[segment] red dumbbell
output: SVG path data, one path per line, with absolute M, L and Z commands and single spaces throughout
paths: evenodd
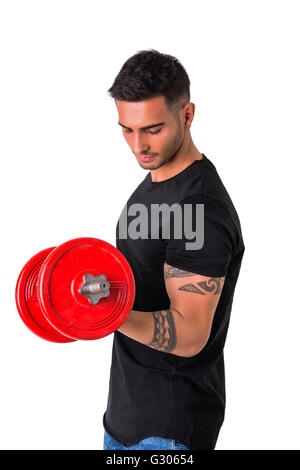
M 133 274 L 127 260 L 118 249 L 106 242 L 95 238 L 78 238 L 66 242 L 61 245 L 43 250 L 31 258 L 22 269 L 16 285 L 16 302 L 19 314 L 26 325 L 30 330 L 42 338 L 54 342 L 63 343 L 78 340 L 87 340 L 98 339 L 108 335 L 120 327 L 125 320 L 133 306 L 135 295 L 135 283 Z

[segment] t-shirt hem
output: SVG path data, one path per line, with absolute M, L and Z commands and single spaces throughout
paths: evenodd
M 128 443 L 126 443 L 118 436 L 113 432 L 110 429 L 107 425 L 105 420 L 106 412 L 105 412 L 103 416 L 103 426 L 106 432 L 115 440 L 121 445 L 128 447 L 129 446 Z
M 163 439 L 167 439 L 174 440 L 180 442 L 186 446 L 190 451 L 191 447 L 191 444 L 179 437 L 173 437 L 177 434 L 175 429 L 173 433 L 171 429 L 164 431 L 166 432 L 149 431 L 145 434 L 141 435 L 135 439 L 130 441 L 124 442 L 124 440 L 118 436 L 108 427 L 106 423 L 105 418 L 106 413 L 104 413 L 103 418 L 103 426 L 106 432 L 115 440 L 121 445 L 126 447 L 130 447 L 136 445 L 142 440 L 153 436 L 162 438 Z

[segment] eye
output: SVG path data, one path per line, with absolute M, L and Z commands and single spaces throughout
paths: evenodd
M 157 134 L 162 130 L 160 129 L 156 130 L 158 131 L 151 131 L 146 129 L 145 132 L 150 134 L 152 135 Z M 124 128 L 123 127 L 123 131 L 126 133 L 131 133 L 132 131 L 132 130 Z

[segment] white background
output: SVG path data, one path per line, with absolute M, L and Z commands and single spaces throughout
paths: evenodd
M 299 340 L 299 231 L 298 227 L 299 145 L 299 1 L 181 1 L 175 0 L 114 2 L 92 1 L 1 1 L 0 5 L 1 233 L 1 388 L 0 445 L 2 449 L 101 449 L 103 436 L 102 417 L 106 407 L 113 335 L 97 341 L 57 344 L 44 341 L 29 331 L 21 320 L 15 307 L 14 290 L 18 274 L 27 260 L 41 250 L 81 236 L 94 236 L 115 245 L 115 223 L 128 197 L 146 174 L 139 166 L 121 134 L 114 102 L 106 93 L 126 59 L 138 51 L 151 48 L 176 56 L 186 68 L 191 80 L 191 101 L 197 105 L 191 132 L 195 144 L 215 165 L 233 200 L 241 220 L 246 250 L 234 300 L 230 325 L 225 350 L 227 401 L 225 420 L 220 432 L 216 449 L 300 449 L 299 426 L 300 415 Z

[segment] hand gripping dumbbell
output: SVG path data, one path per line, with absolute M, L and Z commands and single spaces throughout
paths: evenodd
M 78 238 L 66 242 L 56 247 L 46 249 L 33 256 L 24 266 L 18 278 L 16 286 L 16 302 L 18 311 L 26 326 L 33 332 L 42 338 L 54 342 L 63 343 L 78 340 L 89 340 L 98 339 L 108 335 L 120 327 L 127 317 L 133 305 L 135 296 L 135 283 L 133 274 L 127 260 L 118 249 L 106 242 L 95 238 Z

